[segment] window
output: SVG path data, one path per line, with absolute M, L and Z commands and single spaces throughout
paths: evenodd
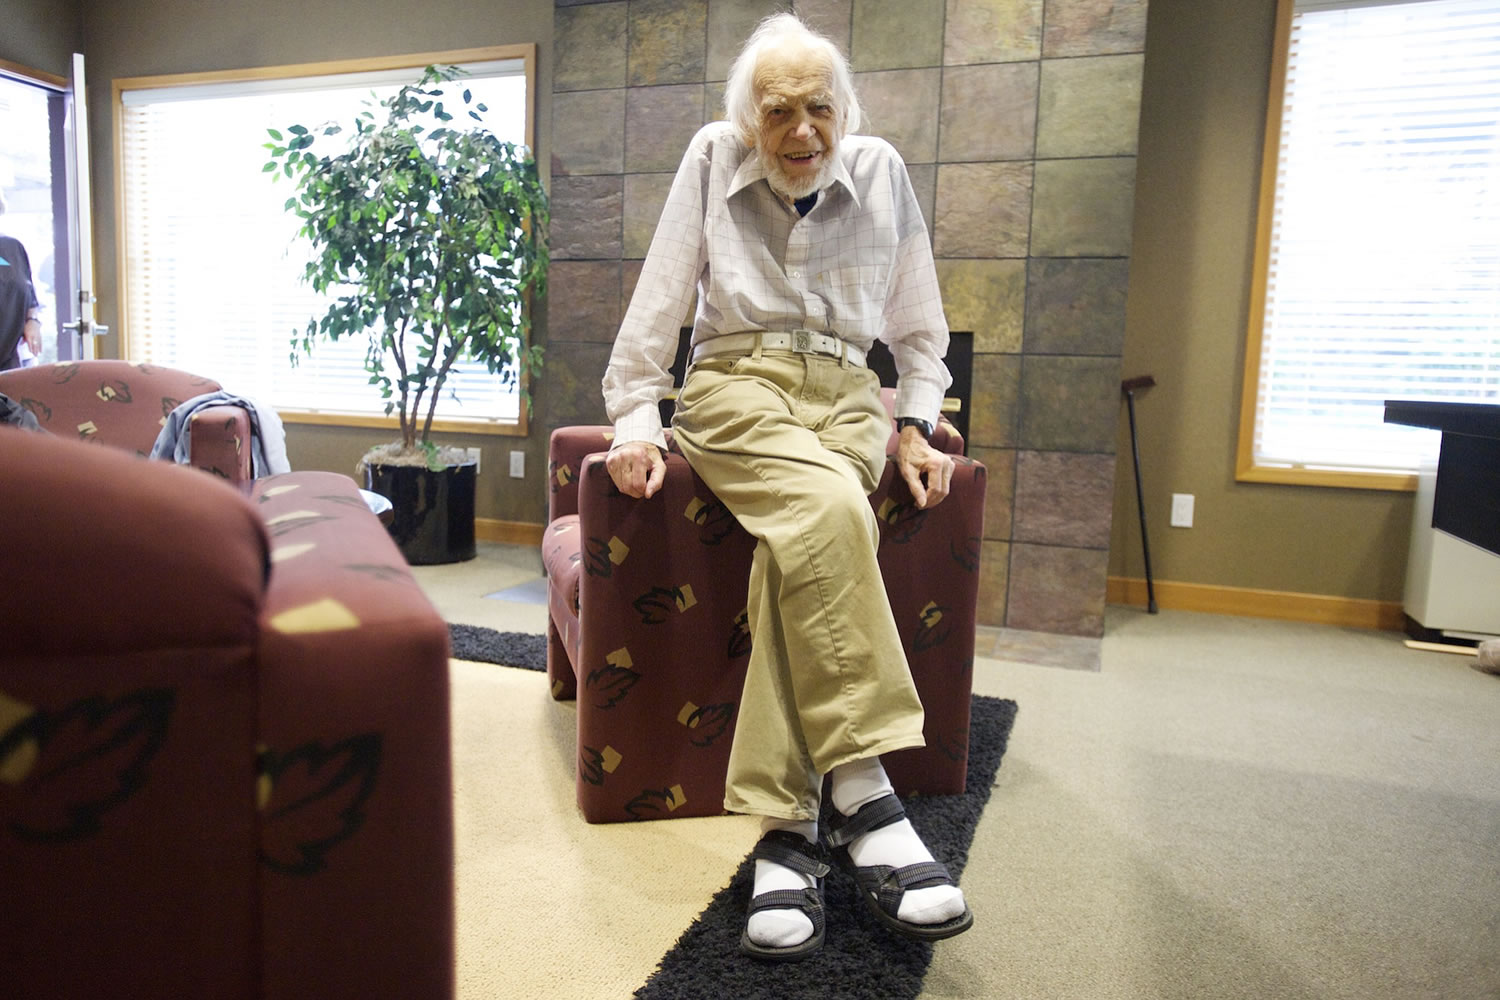
M 1425 431 L 1382 423 L 1387 398 L 1481 402 L 1500 402 L 1500 0 L 1281 0 L 1261 188 L 1260 221 L 1240 432 L 1239 479 L 1380 488 L 1408 488 L 1432 437 Z
M 531 46 L 425 55 L 374 66 L 367 63 L 116 81 L 121 155 L 123 353 L 129 358 L 212 375 L 230 390 L 276 407 L 290 421 L 385 425 L 384 402 L 369 383 L 363 338 L 321 341 L 292 365 L 292 336 L 325 310 L 327 301 L 300 280 L 309 250 L 297 233 L 300 221 L 283 207 L 292 191 L 285 178 L 274 184 L 265 172 L 267 128 L 352 121 L 354 116 L 413 80 L 431 63 L 457 63 L 471 74 L 460 81 L 487 110 L 483 123 L 505 141 L 530 144 L 529 109 Z M 519 395 L 477 362 L 459 363 L 449 377 L 434 427 L 470 430 L 514 428 L 520 420 Z

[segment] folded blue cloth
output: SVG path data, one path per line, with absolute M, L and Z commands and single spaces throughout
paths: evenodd
M 180 464 L 189 463 L 191 418 L 198 410 L 215 405 L 236 405 L 248 410 L 252 430 L 251 453 L 253 478 L 291 471 L 285 448 L 285 434 L 283 424 L 276 412 L 249 399 L 223 391 L 218 391 L 197 396 L 182 403 L 169 414 L 149 457 L 174 461 Z

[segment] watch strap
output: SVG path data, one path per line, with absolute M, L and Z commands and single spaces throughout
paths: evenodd
M 924 439 L 930 438 L 934 429 L 933 425 L 928 421 L 914 417 L 906 416 L 898 418 L 896 422 L 897 426 L 898 432 L 909 426 L 916 427 L 922 435 Z

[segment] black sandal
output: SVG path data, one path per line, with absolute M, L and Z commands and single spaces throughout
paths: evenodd
M 853 875 L 863 898 L 876 918 L 888 927 L 907 937 L 930 941 L 951 937 L 969 929 L 973 923 L 973 915 L 966 903 L 965 912 L 945 922 L 934 924 L 918 924 L 901 920 L 897 915 L 906 890 L 955 884 L 945 865 L 935 861 L 914 864 L 897 868 L 888 865 L 856 866 L 848 854 L 847 845 L 869 831 L 898 822 L 905 817 L 904 809 L 895 795 L 891 794 L 868 803 L 825 833 L 825 841 L 830 848 L 843 848 L 835 852 L 843 867 Z
M 767 860 L 816 879 L 816 888 L 776 890 L 752 896 L 747 912 L 747 917 L 766 909 L 795 909 L 804 913 L 813 923 L 813 934 L 806 941 L 787 947 L 772 947 L 760 945 L 750 939 L 747 926 L 740 940 L 740 952 L 759 959 L 785 962 L 802 960 L 822 948 L 825 938 L 825 923 L 822 894 L 824 878 L 830 867 L 821 860 L 814 845 L 798 834 L 784 830 L 773 830 L 762 837 L 751 853 L 751 858 Z

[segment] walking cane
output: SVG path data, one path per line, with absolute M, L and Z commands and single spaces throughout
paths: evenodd
M 1148 374 L 1124 380 L 1121 385 L 1127 404 L 1141 534 L 1148 600 L 1147 612 L 1155 614 L 1159 611 L 1155 598 L 1141 476 L 1140 460 L 1135 417 L 1134 392 L 1155 386 L 1154 378 Z

